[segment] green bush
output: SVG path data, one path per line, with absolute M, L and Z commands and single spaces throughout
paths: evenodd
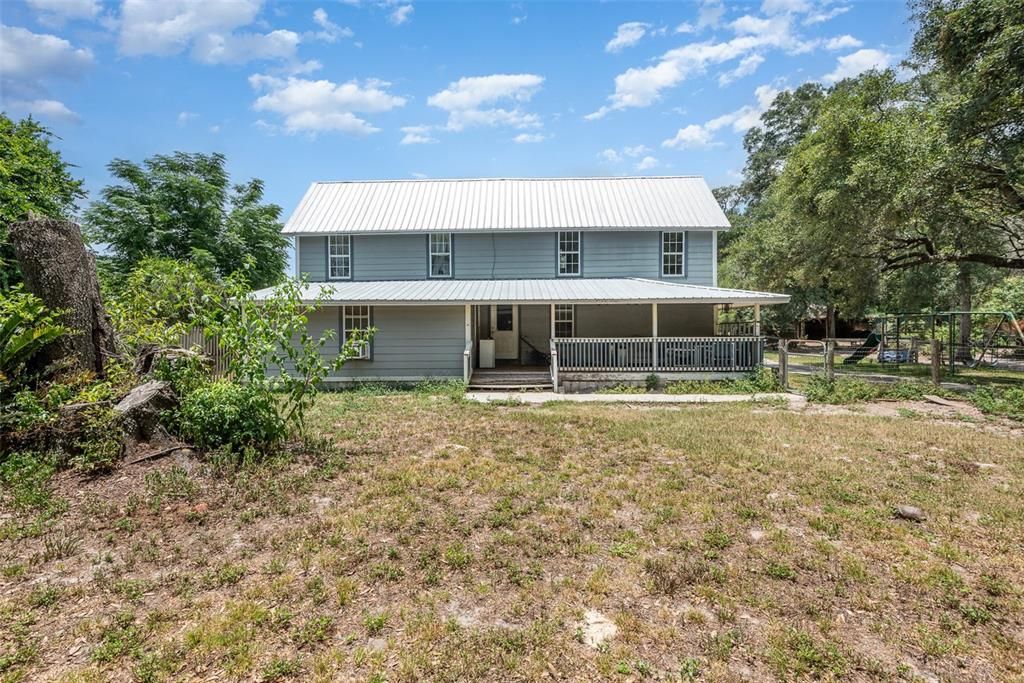
M 1014 419 L 1024 421 L 1024 389 L 1019 387 L 1000 389 L 985 387 L 980 387 L 971 396 L 972 403 L 983 413 L 1010 417 Z
M 738 394 L 773 393 L 783 391 L 774 370 L 767 368 L 761 368 L 740 379 L 730 380 L 686 380 L 669 383 L 665 388 L 665 392 L 669 394 Z
M 937 391 L 934 387 L 910 381 L 887 383 L 873 383 L 859 378 L 837 377 L 831 380 L 822 375 L 814 375 L 809 379 L 805 392 L 807 399 L 812 402 L 835 404 L 846 404 L 876 400 L 920 400 L 927 391 Z
M 200 448 L 213 449 L 226 447 L 234 451 L 241 451 L 251 447 L 264 453 L 283 440 L 286 434 L 286 425 L 278 413 L 274 398 L 261 387 L 239 384 L 223 380 L 219 380 L 197 388 L 184 397 L 176 416 L 177 427 L 183 437 Z

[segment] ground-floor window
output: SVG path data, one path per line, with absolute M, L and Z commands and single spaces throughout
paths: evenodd
M 342 341 L 347 342 L 355 332 L 369 329 L 371 325 L 371 306 L 342 306 Z M 358 347 L 359 354 L 356 358 L 365 359 L 370 359 L 370 342 L 364 342 Z
M 554 329 L 556 338 L 574 337 L 574 304 L 556 304 L 554 308 Z

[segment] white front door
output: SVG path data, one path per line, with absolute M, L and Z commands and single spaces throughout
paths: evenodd
M 496 305 L 490 307 L 490 332 L 495 344 L 495 359 L 519 359 L 518 305 Z

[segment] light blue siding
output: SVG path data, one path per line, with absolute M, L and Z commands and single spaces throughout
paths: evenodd
M 455 279 L 535 279 L 552 278 L 556 276 L 556 233 L 482 233 L 478 234 L 458 234 L 454 236 L 453 270 Z
M 427 257 L 426 236 L 422 234 L 409 234 L 407 235 L 370 235 L 353 237 L 353 275 L 355 280 L 405 280 L 426 279 Z
M 614 231 L 612 232 L 588 232 L 583 234 L 583 276 L 592 278 L 613 277 L 635 277 L 658 278 L 660 273 L 660 232 L 628 232 Z
M 327 379 L 389 378 L 396 380 L 409 380 L 432 377 L 462 377 L 465 342 L 465 311 L 463 306 L 374 306 L 371 313 L 374 326 L 378 329 L 372 343 L 372 356 L 370 360 L 349 360 L 340 372 Z M 309 332 L 317 338 L 326 330 L 334 330 L 335 337 L 320 350 L 325 357 L 335 357 L 340 347 L 339 306 L 327 306 L 309 314 Z
M 713 238 L 711 231 L 686 231 L 686 276 L 661 278 L 661 232 L 590 231 L 582 234 L 582 276 L 589 278 L 624 277 L 642 277 L 713 286 Z M 453 238 L 453 271 L 455 279 L 541 279 L 557 277 L 557 232 L 535 232 L 531 233 L 489 233 L 455 234 Z M 354 280 L 414 280 L 427 278 L 426 236 L 422 234 L 366 235 L 352 237 L 352 271 Z M 326 281 L 326 237 L 300 237 L 299 257 L 301 270 L 313 281 Z
M 320 236 L 298 237 L 299 242 L 298 249 L 299 271 L 307 276 L 310 282 L 322 282 L 327 280 L 326 263 L 327 237 Z

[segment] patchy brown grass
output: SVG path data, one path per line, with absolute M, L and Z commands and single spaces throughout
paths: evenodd
M 223 471 L 184 458 L 128 467 L 107 477 L 84 480 L 61 474 L 55 481 L 60 506 L 0 510 L 0 675 L 13 679 L 104 680 L 292 679 L 341 680 L 701 679 L 1010 680 L 1024 676 L 1024 552 L 1024 465 L 1018 436 L 915 415 L 811 414 L 740 404 L 636 409 L 620 405 L 485 406 L 441 396 L 341 394 L 324 397 L 312 419 L 324 442 L 308 454 L 249 470 Z M 596 649 L 585 645 L 580 621 L 589 609 L 614 620 L 618 633 Z M 921 506 L 929 518 L 922 525 L 893 519 L 894 504 Z

